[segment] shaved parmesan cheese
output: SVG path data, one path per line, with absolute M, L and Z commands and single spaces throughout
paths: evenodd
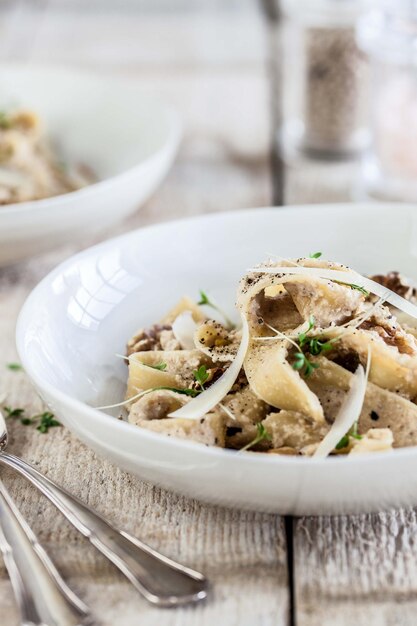
M 180 344 L 182 349 L 191 350 L 195 348 L 194 341 L 194 335 L 197 328 L 197 325 L 194 320 L 191 311 L 185 311 L 177 316 L 172 325 L 172 329 L 175 337 Z
M 229 408 L 222 403 L 219 403 L 219 405 L 229 418 L 235 421 L 236 421 L 236 417 L 235 416 Z
M 248 273 L 259 273 L 291 275 L 311 275 L 337 282 L 343 283 L 347 285 L 352 284 L 356 285 L 384 299 L 392 305 L 416 319 L 417 319 L 417 306 L 408 301 L 384 286 L 352 270 L 344 271 L 325 268 L 297 267 L 261 267 L 257 268 L 249 268 Z M 286 282 L 285 278 L 282 282 Z
M 323 458 L 328 456 L 335 448 L 339 442 L 349 431 L 360 416 L 364 402 L 367 385 L 367 376 L 369 369 L 369 358 L 368 360 L 367 370 L 365 374 L 363 366 L 359 365 L 352 379 L 350 388 L 346 395 L 341 407 L 329 431 L 319 445 L 313 456 L 316 458 Z
M 235 358 L 229 367 L 219 379 L 206 390 L 194 398 L 187 404 L 170 414 L 169 417 L 194 419 L 198 419 L 202 417 L 220 403 L 230 390 L 235 382 L 241 370 L 249 345 L 249 329 L 247 321 L 243 314 L 242 316 L 242 336 L 239 348 Z

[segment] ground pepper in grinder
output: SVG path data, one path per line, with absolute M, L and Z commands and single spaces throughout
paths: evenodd
M 285 122 L 283 132 L 284 142 L 290 147 L 295 147 L 310 155 L 333 158 L 352 156 L 367 146 L 368 134 L 366 123 L 367 117 L 367 61 L 358 48 L 355 39 L 355 23 L 363 8 L 362 2 L 349 0 L 284 0 L 283 8 L 286 15 L 284 59 Z

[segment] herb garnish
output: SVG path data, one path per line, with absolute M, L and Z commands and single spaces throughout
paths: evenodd
M 353 425 L 346 435 L 344 435 L 335 447 L 336 450 L 339 450 L 345 448 L 349 445 L 349 439 L 352 438 L 359 440 L 360 440 L 364 437 L 362 435 L 358 434 L 358 421 L 355 421 Z
M 305 332 L 298 334 L 298 342 L 301 348 L 307 345 L 310 353 L 314 356 L 317 356 L 323 352 L 327 351 L 332 349 L 332 345 L 336 340 L 336 338 L 332 339 L 328 341 L 322 341 L 317 337 L 309 337 L 308 333 L 314 328 L 315 320 L 313 315 L 310 315 L 308 324 L 308 328 Z
M 301 350 L 294 355 L 295 359 L 292 368 L 299 371 L 303 370 L 305 377 L 310 376 L 319 365 L 310 361 L 303 350 L 306 347 L 309 353 L 315 356 L 317 356 L 324 352 L 332 349 L 332 344 L 339 338 L 335 338 L 328 341 L 322 341 L 317 337 L 311 337 L 307 334 L 314 328 L 315 323 L 315 319 L 313 315 L 310 315 L 308 322 L 308 327 L 306 331 L 299 334 L 298 337 L 298 344 Z
M 311 253 L 309 254 L 309 258 L 315 259 L 319 259 L 322 255 L 322 252 L 314 252 L 316 253 Z
M 126 400 L 110 405 L 95 407 L 99 410 L 102 410 L 125 406 L 141 398 L 150 393 L 161 390 L 165 390 L 180 394 L 189 396 L 194 397 L 202 392 L 196 389 L 188 388 L 180 388 L 165 386 L 158 386 L 141 391 Z
M 161 371 L 165 371 L 167 367 L 167 365 L 165 362 L 161 362 L 159 363 L 154 365 L 146 364 L 144 364 L 153 369 L 155 369 Z
M 145 391 L 168 390 L 177 393 L 194 397 L 201 393 L 205 389 L 204 385 L 207 381 L 209 377 L 209 374 L 205 365 L 201 365 L 197 370 L 193 371 L 193 375 L 197 383 L 200 385 L 201 389 L 185 388 L 180 388 L 168 387 L 162 386 L 153 388 Z
M 9 115 L 5 112 L 4 111 L 0 111 L 0 128 L 3 129 L 9 129 L 11 126 L 11 121 Z
M 194 397 L 200 393 L 199 391 L 194 389 L 188 388 L 178 388 L 166 386 L 158 386 L 160 387 L 155 387 L 145 391 L 144 395 L 151 392 L 161 390 L 166 390 L 174 392 L 180 394 L 187 395 L 193 397 Z M 130 401 L 134 398 L 130 398 L 129 401 Z
M 15 418 L 20 419 L 21 424 L 26 426 L 29 425 L 36 425 L 36 429 L 43 433 L 47 433 L 50 427 L 62 426 L 60 422 L 56 420 L 54 414 L 48 411 L 29 417 L 25 416 L 25 409 L 21 408 L 13 408 L 6 406 L 2 409 L 4 409 L 7 418 Z
M 315 369 L 319 368 L 319 364 L 310 362 L 305 353 L 301 352 L 297 352 L 294 356 L 295 356 L 295 360 L 292 366 L 294 369 L 299 371 L 303 370 L 304 376 L 309 377 Z
M 240 452 L 245 451 L 256 445 L 260 442 L 264 440 L 271 440 L 271 436 L 267 431 L 263 425 L 263 424 L 259 422 L 256 426 L 257 430 L 257 434 L 255 438 L 250 442 L 240 449 Z
M 47 433 L 50 427 L 54 427 L 61 426 L 60 422 L 56 420 L 54 414 L 50 412 L 45 412 L 41 414 L 31 418 L 32 422 L 35 420 L 39 419 L 39 423 L 36 428 L 42 433 Z
M 194 397 L 200 394 L 204 389 L 204 383 L 208 380 L 209 376 L 207 369 L 205 365 L 201 365 L 197 370 L 193 371 L 193 375 L 197 383 L 200 385 L 201 389 L 187 388 L 180 388 L 165 386 L 161 386 L 152 388 L 144 391 L 137 395 L 141 397 L 155 391 L 161 390 L 165 390 L 174 392 L 180 394 L 189 396 Z M 129 398 L 128 400 L 121 404 L 127 403 L 133 400 L 135 396 L 133 398 Z
M 208 306 L 217 311 L 223 317 L 227 327 L 230 330 L 234 329 L 235 325 L 232 321 L 223 310 L 210 300 L 208 296 L 204 291 L 200 290 L 200 299 L 197 303 L 199 306 L 204 305 Z
M 25 410 L 26 409 L 20 408 L 14 408 L 14 409 L 8 406 L 4 406 L 3 408 L 7 415 L 6 417 L 9 418 L 15 418 L 20 417 L 24 414 Z
M 23 370 L 22 364 L 13 362 L 11 363 L 6 364 L 7 369 L 11 370 L 12 371 L 19 371 Z
M 202 365 L 196 370 L 192 372 L 196 381 L 200 385 L 200 389 L 191 388 L 180 388 L 165 386 L 159 386 L 140 391 L 140 392 L 124 401 L 115 404 L 97 407 L 97 409 L 101 410 L 124 406 L 145 396 L 150 393 L 161 390 L 165 390 L 184 395 L 195 397 L 205 390 L 204 385 L 207 381 L 209 377 L 206 366 Z
M 54 414 L 48 411 L 47 411 L 40 414 L 38 414 L 32 417 L 22 417 L 20 421 L 24 425 L 33 425 L 37 424 L 36 428 L 42 433 L 47 433 L 50 427 L 62 426 L 55 418 Z
M 193 374 L 196 381 L 200 386 L 203 391 L 204 389 L 204 385 L 207 381 L 209 377 L 209 374 L 205 365 L 201 365 L 198 369 L 198 370 L 193 371 Z
M 308 327 L 306 331 L 299 334 L 298 336 L 298 340 L 300 347 L 303 347 L 304 345 L 307 341 L 307 334 L 314 328 L 315 320 L 314 316 L 310 314 L 308 322 Z
M 355 290 L 357 290 L 367 297 L 370 295 L 370 292 L 368 291 L 363 287 L 359 285 L 352 283 L 348 283 L 336 280 L 332 282 L 334 282 L 341 285 L 347 286 Z

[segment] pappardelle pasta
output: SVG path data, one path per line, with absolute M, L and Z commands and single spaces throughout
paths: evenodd
M 199 303 L 186 297 L 158 323 L 137 332 L 127 344 L 128 378 L 126 401 L 129 422 L 155 432 L 233 450 L 304 456 L 355 455 L 417 444 L 417 309 L 414 290 L 395 272 L 370 279 L 340 264 L 323 260 L 318 252 L 311 258 L 271 261 L 250 269 L 240 282 L 237 293 L 237 308 L 241 321 L 235 326 L 202 291 Z
M 72 165 L 64 164 L 45 137 L 43 126 L 38 116 L 31 111 L 21 111 L 7 113 L 0 110 L 0 205 L 37 200 L 71 192 L 97 181 L 96 177 L 90 168 L 82 164 Z

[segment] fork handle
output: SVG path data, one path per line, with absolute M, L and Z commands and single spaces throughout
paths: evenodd
M 159 606 L 173 606 L 203 600 L 207 595 L 208 582 L 203 575 L 162 555 L 126 532 L 117 529 L 77 498 L 40 473 L 32 466 L 16 456 L 4 452 L 0 454 L 0 462 L 15 469 L 24 476 L 44 494 L 83 535 L 119 569 L 148 601 Z
M 30 625 L 53 624 L 57 626 L 79 626 L 89 618 L 88 608 L 82 602 L 67 586 L 60 576 L 44 550 L 38 542 L 36 537 L 21 515 L 2 482 L 0 480 L 0 548 L 4 556 L 5 562 L 20 611 L 23 625 Z

